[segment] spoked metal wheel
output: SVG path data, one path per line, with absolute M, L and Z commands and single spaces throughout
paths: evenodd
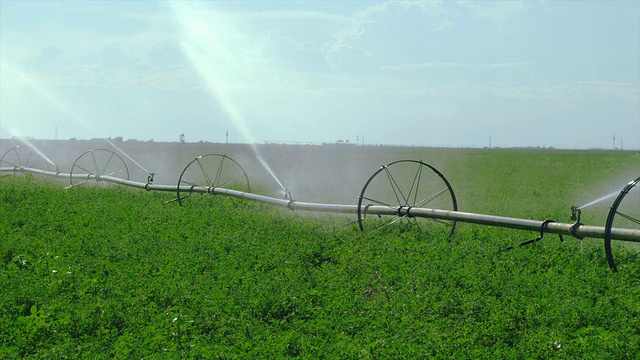
M 605 228 L 605 250 L 608 263 L 612 270 L 617 271 L 619 266 L 623 264 L 634 260 L 638 258 L 640 254 L 640 243 L 624 242 L 620 241 L 615 248 L 612 244 L 612 230 L 617 228 L 624 229 L 640 230 L 640 190 L 637 185 L 640 181 L 640 177 L 625 186 L 618 195 L 610 209 Z M 614 259 L 614 251 L 617 258 L 618 259 Z
M 93 149 L 84 153 L 77 158 L 72 167 L 70 174 L 70 187 L 84 185 L 93 182 L 101 186 L 108 186 L 114 183 L 107 181 L 101 181 L 108 177 L 129 180 L 129 170 L 124 160 L 117 154 L 111 150 L 101 149 Z
M 191 196 L 195 187 L 204 187 L 208 189 L 208 192 L 212 192 L 214 188 L 223 188 L 245 192 L 250 192 L 250 184 L 247 174 L 237 161 L 227 156 L 220 154 L 208 154 L 199 156 L 190 162 L 184 169 L 179 178 L 177 189 L 177 200 L 181 206 L 183 200 Z
M 378 171 L 373 174 L 365 184 L 359 197 L 357 211 L 359 228 L 364 231 L 364 223 L 366 219 L 372 228 L 379 228 L 395 224 L 404 228 L 408 226 L 418 226 L 422 222 L 430 221 L 433 226 L 440 227 L 452 237 L 456 225 L 455 221 L 429 219 L 417 218 L 409 216 L 411 208 L 426 208 L 457 211 L 457 202 L 452 187 L 446 178 L 435 168 L 423 162 L 414 160 L 400 160 L 381 167 Z M 380 207 L 391 209 L 395 216 L 381 215 L 376 215 L 373 208 Z
M 38 152 L 31 147 L 18 145 L 5 152 L 0 159 L 0 168 L 3 174 L 0 175 L 5 176 L 15 174 L 27 168 L 31 168 L 41 170 L 58 172 L 58 167 L 49 159 L 44 156 L 44 154 Z

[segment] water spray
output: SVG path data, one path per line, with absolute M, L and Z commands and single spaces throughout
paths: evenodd
M 244 138 L 251 146 L 256 158 L 278 185 L 283 192 L 287 190 L 270 166 L 257 149 L 255 140 L 238 105 L 240 96 L 234 96 L 234 88 L 236 84 L 241 82 L 249 69 L 243 68 L 239 60 L 245 58 L 245 54 L 236 52 L 241 44 L 228 42 L 226 38 L 218 35 L 234 29 L 225 28 L 230 25 L 222 21 L 213 21 L 202 13 L 182 3 L 172 3 L 177 22 L 183 30 L 182 50 L 202 79 L 212 95 Z M 242 69 L 242 76 L 233 73 L 232 69 Z M 211 39 L 216 39 L 215 46 L 211 46 Z M 241 97 L 247 97 L 243 93 Z
M 117 146 L 111 141 L 107 138 L 104 138 L 104 140 L 117 150 L 123 155 L 130 160 L 141 169 L 150 176 L 151 180 L 155 174 L 154 174 L 150 172 L 126 153 Z
M 605 200 L 613 197 L 619 194 L 618 193 L 617 191 L 612 193 L 611 193 L 601 197 L 586 204 L 579 207 L 581 209 L 583 209 L 593 205 L 601 202 Z
M 25 146 L 18 145 L 6 151 L 0 158 L 0 168 L 5 168 L 5 170 L 13 167 L 13 172 L 5 171 L 6 175 L 3 176 L 13 175 L 17 172 L 21 172 L 26 168 L 36 164 L 33 162 L 39 162 L 38 159 L 43 161 L 47 171 L 55 170 L 56 173 L 60 172 L 58 166 L 46 156 L 43 152 L 33 145 Z
M 130 180 L 127 164 L 122 157 L 110 150 L 94 149 L 83 153 L 74 163 L 69 173 L 38 169 L 25 162 L 7 161 L 5 157 L 17 154 L 12 148 L 0 160 L 0 173 L 29 173 L 69 179 L 71 188 L 92 183 L 105 185 L 114 184 L 153 191 L 176 192 L 176 201 L 183 205 L 184 200 L 195 194 L 219 195 L 250 200 L 293 210 L 351 214 L 357 215 L 357 222 L 361 230 L 406 224 L 421 226 L 417 220 L 422 219 L 430 221 L 433 226 L 443 229 L 449 237 L 453 236 L 456 224 L 460 222 L 538 232 L 541 236 L 520 245 L 536 243 L 547 233 L 572 236 L 579 239 L 588 238 L 604 238 L 607 261 L 614 271 L 630 258 L 616 261 L 612 247 L 612 240 L 640 244 L 640 212 L 637 201 L 623 201 L 633 190 L 637 196 L 639 179 L 630 182 L 619 192 L 610 210 L 605 226 L 589 226 L 581 223 L 582 207 L 571 206 L 571 223 L 560 223 L 549 220 L 542 221 L 464 212 L 459 211 L 452 186 L 442 173 L 432 166 L 417 160 L 400 160 L 381 167 L 367 181 L 362 189 L 356 205 L 315 203 L 293 200 L 290 191 L 282 185 L 282 199 L 251 193 L 248 175 L 239 163 L 224 154 L 209 154 L 196 157 L 184 168 L 176 185 L 155 184 L 151 172 L 144 183 Z M 372 220 L 368 215 L 376 215 Z

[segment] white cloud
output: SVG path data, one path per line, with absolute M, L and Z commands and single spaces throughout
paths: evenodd
M 495 68 L 495 69 L 502 68 L 509 68 L 527 65 L 523 62 L 507 62 L 488 64 L 457 63 L 455 62 L 439 62 L 437 63 L 413 63 L 409 64 L 387 65 L 381 66 L 380 69 L 390 71 L 404 71 L 402 72 L 430 69 L 455 68 L 474 68 L 478 69 Z
M 569 18 L 568 11 L 553 14 L 554 32 L 520 31 L 518 20 L 539 3 L 521 2 L 388 1 L 379 3 L 304 3 L 293 6 L 288 3 L 278 3 L 279 10 L 258 11 L 244 3 L 168 3 L 150 11 L 129 11 L 129 5 L 96 8 L 82 13 L 85 19 L 110 19 L 89 29 L 76 19 L 48 20 L 55 30 L 42 35 L 3 26 L 0 40 L 3 62 L 19 65 L 20 72 L 54 97 L 38 93 L 17 76 L 8 77 L 3 69 L 2 93 L 3 115 L 10 108 L 13 114 L 22 115 L 43 104 L 50 103 L 50 113 L 65 114 L 52 102 L 66 102 L 83 115 L 98 107 L 105 119 L 120 109 L 123 102 L 150 103 L 148 107 L 141 106 L 136 116 L 158 118 L 157 98 L 164 99 L 164 110 L 201 107 L 201 112 L 194 111 L 193 118 L 211 118 L 210 107 L 219 112 L 219 105 L 205 94 L 213 87 L 222 106 L 231 102 L 253 131 L 258 126 L 269 139 L 267 124 L 281 124 L 280 128 L 295 129 L 291 124 L 322 122 L 317 128 L 341 128 L 354 118 L 378 118 L 380 127 L 398 111 L 419 122 L 426 111 L 431 118 L 445 117 L 462 122 L 466 120 L 454 109 L 481 106 L 488 101 L 493 105 L 511 107 L 513 118 L 533 107 L 541 100 L 556 104 L 569 103 L 604 104 L 608 98 L 630 108 L 640 101 L 636 72 L 637 56 L 619 56 L 629 52 L 631 40 L 607 42 L 609 51 L 600 51 L 597 58 L 612 65 L 622 59 L 630 65 L 607 70 L 591 57 L 577 54 L 594 54 L 593 44 L 572 43 L 570 48 L 553 36 Z M 533 25 L 544 26 L 548 11 L 539 11 L 540 18 L 526 18 Z M 548 43 L 572 56 L 570 60 L 550 50 Z M 71 101 L 86 91 L 88 100 L 80 105 Z M 437 104 L 448 104 L 449 112 L 439 108 Z M 581 33 L 588 39 L 588 28 L 581 29 Z M 37 103 L 29 103 L 29 92 Z M 623 33 L 623 26 L 613 34 Z M 606 21 L 599 27 L 606 30 Z
M 586 100 L 609 99 L 615 98 L 626 101 L 640 101 L 640 85 L 630 83 L 598 82 L 574 82 L 533 85 L 516 84 L 503 82 L 491 82 L 475 84 L 466 82 L 458 82 L 450 85 L 416 88 L 406 84 L 403 91 L 400 87 L 395 91 L 402 91 L 408 96 L 421 96 L 471 99 L 485 97 L 508 99 L 563 99 Z
M 348 24 L 352 22 L 351 18 L 347 16 L 326 13 L 322 12 L 306 11 L 263 11 L 259 12 L 250 12 L 242 14 L 243 18 L 250 21 L 262 21 L 266 20 L 273 21 L 294 21 L 301 20 L 313 22 L 319 21 L 336 24 Z
M 510 19 L 515 15 L 526 11 L 526 5 L 524 1 L 520 0 L 511 0 L 507 1 L 458 1 L 458 4 L 469 11 L 474 17 L 491 21 L 496 23 L 501 24 Z

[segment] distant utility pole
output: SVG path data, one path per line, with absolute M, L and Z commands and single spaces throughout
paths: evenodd
M 227 129 L 226 134 L 226 140 L 225 144 L 228 144 L 228 139 L 229 133 Z
M 613 150 L 617 149 L 616 148 L 616 144 L 615 146 L 616 142 L 615 144 L 616 139 L 615 138 L 615 133 L 613 136 Z
M 492 139 L 490 135 L 489 140 L 489 149 L 491 149 L 492 143 Z

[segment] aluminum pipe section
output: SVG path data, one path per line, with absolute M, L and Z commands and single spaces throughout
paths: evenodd
M 544 221 L 530 220 L 524 219 L 480 214 L 422 208 L 403 208 L 396 211 L 401 216 L 430 218 L 437 219 L 450 220 L 499 227 L 535 231 L 541 231 L 549 233 L 574 236 L 580 238 L 586 237 L 595 238 L 604 238 L 605 234 L 605 227 L 589 226 L 578 224 L 571 224 L 551 222 L 546 224 L 542 230 Z M 611 237 L 613 239 L 634 242 L 640 242 L 640 230 L 611 228 Z M 370 207 L 366 213 L 373 213 L 375 207 Z
M 605 238 L 605 227 L 591 226 L 551 222 L 546 224 L 542 221 L 490 215 L 424 208 L 377 206 L 372 205 L 364 207 L 362 212 L 366 214 L 438 219 L 515 229 L 525 230 L 572 236 L 579 238 Z M 357 205 L 328 204 L 304 202 L 276 198 L 223 188 L 215 188 L 200 186 L 181 186 L 180 191 L 195 193 L 221 195 L 250 200 L 294 210 L 325 212 L 352 214 L 357 213 Z M 98 176 L 91 174 L 73 174 L 73 179 L 83 179 L 110 182 L 140 189 L 171 192 L 177 191 L 177 186 L 153 184 L 122 179 L 106 175 Z M 640 243 L 640 230 L 611 228 L 611 239 Z M 70 173 L 53 172 L 30 168 L 5 168 L 0 169 L 4 172 L 28 172 L 36 174 L 65 178 L 70 178 Z

